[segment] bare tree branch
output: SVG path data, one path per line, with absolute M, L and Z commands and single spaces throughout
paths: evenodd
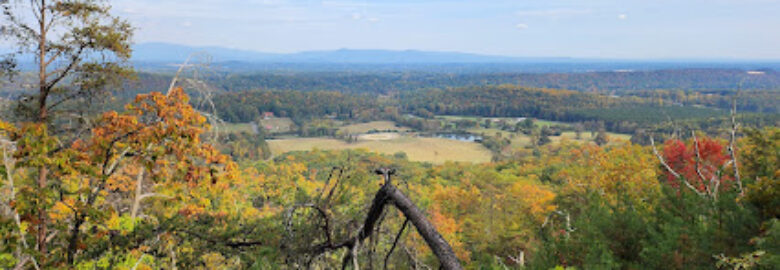
M 143 259 L 146 255 L 147 254 L 142 254 L 141 256 L 134 265 L 132 269 L 130 270 L 136 270 L 142 261 Z
M 387 265 L 391 255 L 396 247 L 409 222 L 409 219 L 405 219 L 405 220 L 402 225 L 401 228 L 397 234 L 393 243 L 390 249 L 386 255 L 384 261 L 384 269 L 387 269 Z
M 141 200 L 143 186 L 143 179 L 145 171 L 145 167 L 141 167 L 141 168 L 136 178 L 136 185 L 135 196 L 131 210 L 131 219 L 134 223 L 137 215 Z
M 734 172 L 734 177 L 738 187 L 740 194 L 740 196 L 744 196 L 744 191 L 739 172 L 736 151 L 735 147 L 736 143 L 736 138 L 738 127 L 736 120 L 737 104 L 735 95 L 733 102 L 733 106 L 731 112 L 731 124 L 729 150 L 730 155 Z M 739 88 L 738 90 L 737 96 L 739 93 Z
M 704 175 L 701 168 L 702 164 L 702 159 L 700 151 L 699 142 L 696 135 L 696 133 L 693 129 L 691 132 L 693 140 L 695 156 L 695 169 L 699 178 L 701 182 L 705 188 L 705 192 L 709 194 L 715 198 L 717 197 L 717 190 L 711 190 L 710 185 L 713 181 L 718 181 L 714 178 L 708 180 Z
M 430 222 L 422 211 L 404 194 L 393 185 L 390 176 L 394 174 L 396 170 L 383 168 L 376 170 L 377 174 L 382 174 L 386 182 L 375 195 L 368 213 L 362 225 L 355 236 L 339 244 L 324 244 L 313 247 L 311 254 L 319 254 L 333 250 L 347 248 L 351 251 L 362 241 L 369 237 L 374 231 L 374 229 L 383 212 L 386 205 L 391 204 L 401 211 L 406 218 L 412 223 L 439 260 L 443 269 L 462 269 L 460 263 L 448 242 L 447 242 Z M 353 259 L 350 254 L 344 257 L 343 263 Z
M 706 194 L 699 191 L 670 166 L 668 164 L 663 157 L 658 151 L 654 140 L 653 135 L 650 135 L 650 139 L 652 148 L 655 155 L 660 162 L 668 172 L 672 174 L 675 178 L 684 183 L 686 187 L 693 191 L 700 196 L 704 197 Z

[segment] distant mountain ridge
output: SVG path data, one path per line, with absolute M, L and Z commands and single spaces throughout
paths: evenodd
M 267 53 L 218 47 L 200 47 L 163 43 L 144 43 L 134 46 L 133 61 L 140 62 L 184 62 L 191 54 L 203 52 L 211 56 L 215 62 L 229 62 L 280 63 L 323 63 L 346 64 L 380 64 L 428 63 L 433 64 L 442 63 L 517 63 L 542 61 L 547 62 L 565 61 L 571 58 L 528 58 L 486 55 L 456 52 L 442 52 L 411 50 L 370 50 L 344 49 L 325 51 L 310 51 L 286 54 L 278 53 Z

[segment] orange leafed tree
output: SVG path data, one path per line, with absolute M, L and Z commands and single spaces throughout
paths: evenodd
M 0 125 L 9 138 L 15 142 L 15 175 L 20 179 L 12 179 L 20 193 L 11 204 L 20 217 L 20 235 L 35 235 L 35 226 L 24 225 L 43 222 L 37 218 L 39 209 L 43 209 L 52 230 L 48 241 L 53 248 L 46 254 L 35 254 L 46 259 L 43 267 L 77 263 L 84 250 L 109 240 L 112 234 L 121 233 L 118 223 L 123 220 L 135 223 L 144 199 L 158 198 L 166 201 L 163 212 L 181 216 L 222 213 L 214 202 L 238 179 L 237 166 L 213 147 L 200 141 L 201 135 L 209 128 L 204 117 L 199 114 L 189 105 L 187 96 L 182 89 L 174 89 L 167 94 L 153 93 L 138 96 L 133 104 L 127 105 L 124 113 L 112 111 L 103 114 L 89 134 L 65 147 L 54 137 L 49 135 L 45 124 L 25 124 L 20 130 L 6 124 Z M 58 179 L 42 189 L 33 183 L 38 168 L 42 166 L 48 168 L 50 179 Z

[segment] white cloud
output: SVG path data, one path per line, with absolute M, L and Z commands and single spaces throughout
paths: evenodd
M 359 20 L 363 18 L 363 15 L 359 13 L 353 13 L 351 16 L 352 19 L 355 20 Z
M 375 17 L 371 17 L 373 18 L 368 18 L 367 20 L 372 23 L 375 23 L 380 21 L 380 19 Z
M 619 14 L 618 17 L 618 19 L 623 20 L 627 19 L 627 15 L 625 14 Z
M 528 29 L 529 26 L 526 24 L 521 23 L 519 24 L 518 24 L 515 26 L 516 28 L 521 30 Z
M 191 21 L 185 21 L 181 23 L 181 26 L 186 27 L 191 27 L 193 25 Z

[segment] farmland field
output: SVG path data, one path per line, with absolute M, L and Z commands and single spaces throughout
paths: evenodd
M 479 143 L 460 141 L 444 138 L 417 137 L 409 128 L 396 126 L 393 121 L 375 121 L 342 126 L 338 129 L 341 134 L 357 134 L 355 142 L 349 143 L 343 140 L 328 137 L 308 138 L 302 138 L 289 136 L 267 141 L 273 156 L 293 151 L 307 151 L 316 149 L 325 150 L 361 149 L 386 154 L 405 153 L 411 161 L 429 162 L 439 164 L 449 161 L 481 163 L 490 161 L 492 156 L 491 152 Z M 494 136 L 498 134 L 503 138 L 509 138 L 513 149 L 522 148 L 532 145 L 532 138 L 527 135 L 491 128 L 476 127 L 466 130 L 470 133 L 479 135 Z M 593 139 L 590 132 L 581 132 L 581 139 L 576 139 L 576 134 L 572 132 L 564 132 L 559 136 L 550 136 L 552 143 L 559 143 L 563 140 L 578 143 L 592 143 Z M 502 120 L 516 122 L 517 118 L 488 118 L 464 116 L 440 116 L 440 119 L 452 120 L 468 119 L 477 121 L 492 120 Z M 615 143 L 631 139 L 629 135 L 622 134 L 608 133 L 611 142 Z M 563 125 L 570 125 L 566 123 L 535 120 L 536 126 Z M 274 125 L 288 125 L 289 119 L 281 118 L 276 118 Z M 391 132 L 368 133 L 372 131 L 399 131 Z
M 438 138 L 410 137 L 404 136 L 385 140 L 361 140 L 355 143 L 347 143 L 341 140 L 326 138 L 303 138 L 289 139 L 267 140 L 273 155 L 294 151 L 306 151 L 315 149 L 326 150 L 359 149 L 366 149 L 370 151 L 386 154 L 393 154 L 399 152 L 405 152 L 410 160 L 440 164 L 449 161 L 480 163 L 489 162 L 492 156 L 489 150 L 477 143 L 467 142 Z
M 339 129 L 340 132 L 348 134 L 359 134 L 366 133 L 372 130 L 376 130 L 383 131 L 388 130 L 407 131 L 409 128 L 401 127 L 396 127 L 395 123 L 391 121 L 374 121 L 372 122 L 362 123 L 344 126 Z

